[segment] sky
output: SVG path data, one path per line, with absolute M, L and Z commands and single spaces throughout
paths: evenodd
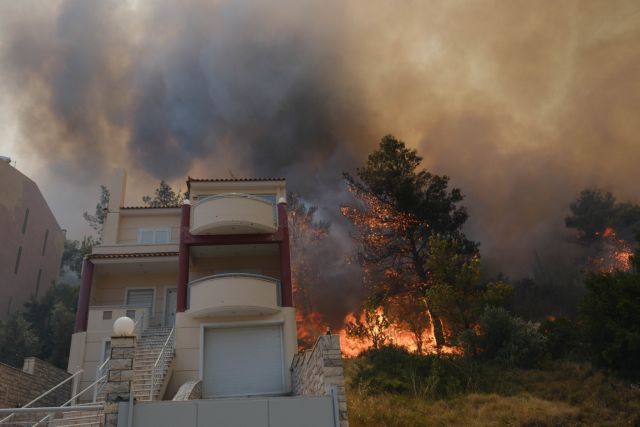
M 289 188 L 320 208 L 321 215 L 333 221 L 333 235 L 343 246 L 348 232 L 337 206 L 350 201 L 340 174 L 360 166 L 385 134 L 393 134 L 418 151 L 427 170 L 450 176 L 452 185 L 462 189 L 470 216 L 465 232 L 480 243 L 483 257 L 498 270 L 515 276 L 529 274 L 534 253 L 551 260 L 570 249 L 564 221 L 569 205 L 585 187 L 603 187 L 624 200 L 640 202 L 640 119 L 640 4 L 636 1 L 335 1 L 149 1 L 26 0 L 0 3 L 0 155 L 11 156 L 18 169 L 36 181 L 68 236 L 77 239 L 90 232 L 81 214 L 94 209 L 101 183 L 107 183 L 113 167 L 125 167 L 129 175 L 127 204 L 138 204 L 163 179 L 184 190 L 186 177 L 285 176 Z

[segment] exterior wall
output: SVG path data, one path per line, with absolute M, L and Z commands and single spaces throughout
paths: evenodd
M 109 338 L 112 332 L 113 322 L 119 317 L 126 315 L 126 289 L 131 288 L 153 288 L 155 293 L 152 317 L 146 319 L 145 324 L 153 326 L 161 325 L 164 318 L 166 287 L 175 288 L 177 280 L 176 273 L 171 272 L 161 273 L 154 273 L 150 272 L 135 274 L 96 274 L 92 288 L 88 323 L 86 332 L 83 337 L 81 334 L 73 334 L 68 371 L 75 372 L 79 365 L 84 371 L 81 377 L 80 387 L 85 388 L 95 380 L 95 373 L 102 360 L 103 341 Z M 113 306 L 112 319 L 108 320 L 101 319 L 104 306 Z M 83 352 L 82 357 L 78 356 L 72 358 L 74 351 Z M 87 400 L 91 397 L 89 392 L 80 400 Z
M 176 350 L 174 370 L 165 398 L 169 399 L 173 397 L 181 385 L 186 382 L 201 380 L 200 376 L 201 330 L 202 325 L 227 322 L 236 324 L 242 322 L 279 321 L 283 322 L 284 362 L 285 383 L 287 387 L 286 392 L 291 391 L 291 377 L 289 367 L 297 350 L 297 341 L 295 317 L 295 309 L 288 307 L 283 307 L 279 313 L 270 316 L 250 317 L 212 317 L 195 319 L 184 313 L 177 313 L 176 320 Z
M 180 209 L 162 209 L 163 212 L 173 212 L 169 214 L 154 214 L 155 209 L 142 210 L 150 213 L 137 215 L 125 214 L 126 210 L 121 210 L 117 240 L 117 244 L 127 244 L 138 245 L 138 233 L 140 228 L 168 228 L 172 231 L 170 241 L 178 244 L 180 235 Z
M 69 377 L 68 373 L 34 357 L 24 358 L 24 365 L 22 370 L 0 363 L 0 407 L 5 408 L 22 406 Z M 57 406 L 67 401 L 71 396 L 71 390 L 73 379 L 45 397 L 33 406 L 39 407 L 46 406 Z
M 1 232 L 0 259 L 0 320 L 4 320 L 10 312 L 21 309 L 30 296 L 36 294 L 41 295 L 50 287 L 58 276 L 65 236 L 35 183 L 7 163 L 0 161 L 0 228 Z M 17 273 L 15 271 L 19 248 L 22 248 Z M 29 213 L 23 233 L 27 208 Z
M 161 324 L 163 320 L 165 303 L 166 287 L 176 287 L 177 279 L 177 273 L 170 272 L 164 273 L 150 273 L 130 274 L 98 275 L 95 278 L 91 295 L 91 306 L 126 305 L 126 290 L 133 288 L 153 288 L 155 293 L 153 312 L 149 322 L 152 326 Z
M 337 395 L 340 423 L 340 427 L 348 427 L 347 407 L 344 380 L 342 358 L 340 348 L 340 337 L 336 335 L 320 336 L 312 349 L 296 355 L 291 365 L 292 373 L 293 391 L 294 395 L 315 396 L 330 395 L 333 387 Z

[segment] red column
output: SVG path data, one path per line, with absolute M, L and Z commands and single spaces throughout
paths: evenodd
M 287 215 L 286 202 L 280 202 L 278 205 L 278 215 L 279 227 L 282 232 L 282 240 L 279 245 L 280 249 L 280 263 L 281 289 L 282 307 L 293 307 L 292 283 L 291 278 L 290 253 L 290 248 L 288 226 L 288 219 Z
M 93 276 L 94 264 L 85 256 L 83 263 L 81 274 L 81 285 L 78 298 L 78 303 L 75 322 L 74 333 L 82 332 L 86 331 L 87 327 L 88 315 L 90 298 Z
M 187 236 L 189 232 L 190 222 L 190 205 L 188 201 L 184 202 L 181 208 L 181 216 L 180 239 L 178 265 L 177 301 L 176 312 L 183 312 L 186 310 L 187 302 L 187 296 L 189 272 L 189 246 L 186 241 Z

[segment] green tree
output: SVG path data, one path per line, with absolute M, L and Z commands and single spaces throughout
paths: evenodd
M 456 239 L 448 239 L 438 234 L 433 234 L 429 239 L 429 252 L 427 260 L 427 267 L 430 272 L 430 285 L 426 292 L 431 309 L 441 318 L 445 320 L 446 328 L 446 338 L 456 339 L 462 332 L 474 328 L 485 305 L 501 306 L 512 292 L 512 286 L 505 282 L 492 282 L 484 285 L 481 280 L 481 265 L 479 257 L 475 254 L 465 253 L 462 249 L 462 242 Z
M 147 205 L 151 207 L 174 207 L 180 205 L 185 196 L 180 192 L 182 191 L 175 192 L 167 182 L 161 179 L 158 188 L 156 188 L 154 196 L 143 196 L 142 201 Z
M 94 215 L 92 215 L 87 212 L 83 212 L 83 217 L 89 224 L 98 234 L 98 243 L 101 239 L 102 235 L 102 227 L 104 223 L 106 216 L 106 211 L 108 207 L 110 197 L 110 193 L 107 187 L 103 185 L 100 185 L 100 189 L 101 191 L 99 201 L 96 206 Z
M 585 189 L 580 194 L 579 198 L 570 205 L 571 214 L 565 218 L 565 223 L 567 227 L 576 229 L 579 233 L 579 241 L 584 244 L 589 244 L 599 239 L 606 227 L 610 226 L 611 219 L 615 214 L 615 208 L 616 200 L 612 193 L 604 191 L 600 189 Z
M 31 298 L 25 305 L 25 309 L 22 316 L 38 339 L 39 345 L 37 353 L 29 354 L 51 362 L 60 368 L 65 368 L 69 350 L 70 340 L 73 330 L 79 287 L 58 283 L 52 287 L 43 295 L 39 298 Z
M 4 323 L 0 321 L 0 361 L 9 365 L 17 367 L 21 367 L 23 363 L 23 358 L 37 355 L 40 347 L 38 336 L 31 326 L 22 316 L 20 312 L 16 312 Z
M 417 298 L 423 298 L 429 285 L 429 272 L 427 267 L 429 237 L 436 232 L 445 237 L 458 239 L 461 243 L 460 249 L 466 253 L 476 253 L 477 244 L 468 240 L 461 230 L 468 216 L 465 208 L 457 205 L 464 199 L 458 188 L 449 189 L 449 177 L 433 174 L 423 169 L 419 169 L 422 159 L 415 150 L 406 148 L 405 143 L 388 134 L 381 141 L 378 149 L 369 155 L 365 165 L 357 169 L 355 177 L 347 173 L 343 174 L 348 187 L 358 202 L 355 206 L 344 206 L 341 211 L 354 225 L 355 231 L 352 236 L 357 245 L 356 258 L 363 270 L 363 279 L 372 299 L 381 302 L 400 295 L 407 295 Z M 431 314 L 435 325 L 441 322 Z
M 596 188 L 583 190 L 576 201 L 570 204 L 571 215 L 565 217 L 565 223 L 568 228 L 572 228 L 578 230 L 578 241 L 583 244 L 588 245 L 601 240 L 607 227 L 615 229 L 616 233 L 625 239 L 632 241 L 634 236 L 640 229 L 640 205 L 628 202 L 618 202 L 612 193 Z

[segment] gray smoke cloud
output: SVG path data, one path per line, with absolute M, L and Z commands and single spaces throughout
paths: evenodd
M 384 134 L 392 133 L 418 149 L 430 171 L 451 176 L 453 184 L 462 188 L 471 216 L 467 229 L 471 238 L 482 242 L 482 253 L 494 270 L 515 276 L 529 274 L 534 250 L 550 259 L 569 251 L 563 221 L 569 204 L 583 187 L 599 185 L 638 202 L 637 183 L 640 178 L 640 121 L 636 118 L 640 103 L 640 7 L 636 1 L 567 1 L 558 3 L 514 1 L 351 2 L 171 1 L 141 2 L 63 0 L 55 2 L 4 2 L 0 7 L 0 84 L 17 117 L 23 151 L 41 159 L 49 173 L 79 189 L 100 183 L 113 165 L 126 165 L 134 183 L 148 185 L 147 194 L 158 179 L 181 180 L 185 176 L 286 176 L 290 188 L 321 207 L 324 216 L 333 220 L 337 244 L 344 248 L 347 232 L 336 207 L 347 199 L 340 172 L 360 166 Z

